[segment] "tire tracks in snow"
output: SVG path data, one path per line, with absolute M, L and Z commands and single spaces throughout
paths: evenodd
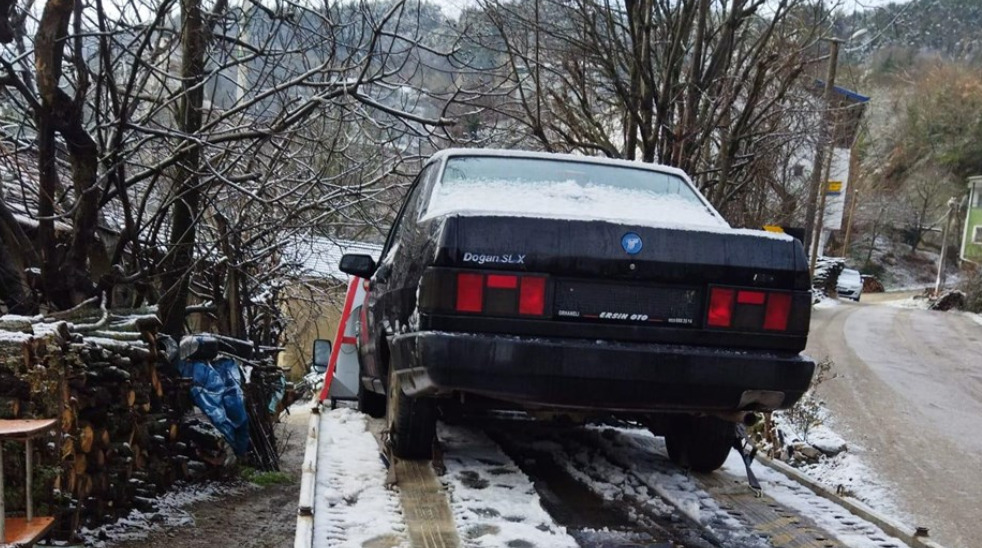
M 742 476 L 742 462 L 734 453 L 721 471 L 711 474 L 688 475 L 666 458 L 663 440 L 642 429 L 613 427 L 557 428 L 533 423 L 520 426 L 490 425 L 485 428 L 517 462 L 546 454 L 551 465 L 561 467 L 564 473 L 610 503 L 610 508 L 624 512 L 634 531 L 654 532 L 655 546 L 715 546 L 729 548 L 834 548 L 846 546 L 861 548 L 899 548 L 905 545 L 839 506 L 819 497 L 780 474 L 756 467 L 768 494 L 755 498 Z M 617 546 L 638 544 L 609 544 L 604 540 L 577 537 L 582 546 Z M 535 470 L 529 474 L 538 481 Z

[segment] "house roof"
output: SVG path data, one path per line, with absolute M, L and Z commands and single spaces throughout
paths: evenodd
M 349 253 L 367 254 L 378 260 L 382 249 L 381 245 L 329 237 L 315 236 L 290 245 L 286 251 L 287 255 L 296 260 L 306 276 L 320 278 L 331 278 L 341 281 L 347 280 L 349 276 L 338 269 L 342 255 Z
M 837 147 L 850 148 L 855 141 L 858 134 L 862 118 L 870 98 L 848 89 L 838 86 L 833 86 L 832 102 L 830 106 L 833 110 L 834 128 L 833 137 Z M 816 78 L 814 85 L 816 92 L 821 92 L 825 86 L 825 81 Z
M 38 227 L 37 215 L 39 202 L 39 177 L 37 155 L 31 150 L 15 150 L 17 143 L 3 142 L 0 146 L 0 197 L 11 211 L 18 223 L 28 230 Z M 55 231 L 71 231 L 71 223 L 63 221 L 55 221 Z M 60 215 L 64 213 L 59 206 L 56 199 L 55 214 Z
M 35 229 L 39 226 L 38 215 L 40 196 L 40 179 L 37 150 L 30 144 L 3 139 L 0 143 L 0 196 L 12 212 L 16 220 L 26 229 Z M 56 190 L 54 208 L 57 218 L 54 224 L 56 232 L 72 232 L 72 222 L 70 214 L 66 212 L 66 207 L 70 210 L 74 197 L 74 190 L 71 183 L 71 174 L 60 159 L 56 164 L 61 187 Z M 119 233 L 123 226 L 121 209 L 118 203 L 112 202 L 100 208 L 97 225 L 99 229 L 113 233 Z

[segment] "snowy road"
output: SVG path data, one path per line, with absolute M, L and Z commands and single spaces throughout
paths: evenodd
M 950 548 L 976 548 L 982 535 L 982 504 L 979 500 L 982 483 L 982 326 L 963 314 L 897 308 L 886 305 L 846 304 L 814 311 L 808 353 L 817 359 L 832 358 L 838 376 L 820 386 L 817 393 L 834 413 L 834 428 L 854 445 L 851 450 L 858 453 L 885 480 L 894 485 L 897 503 L 911 518 L 911 524 L 930 526 L 934 537 Z

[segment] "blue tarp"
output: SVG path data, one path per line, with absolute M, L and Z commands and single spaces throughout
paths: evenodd
M 241 370 L 234 360 L 227 358 L 221 358 L 210 362 L 178 360 L 178 368 L 182 376 L 192 379 L 191 395 L 197 406 L 208 416 L 212 423 L 224 436 L 237 455 L 243 455 L 249 450 L 250 444 L 248 418 L 245 407 Z

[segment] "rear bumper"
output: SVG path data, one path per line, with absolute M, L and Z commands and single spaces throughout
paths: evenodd
M 810 358 L 798 355 L 726 350 L 714 348 L 656 344 L 623 343 L 575 339 L 541 338 L 435 332 L 418 332 L 396 336 L 390 340 L 393 362 L 403 380 L 404 391 L 411 394 L 432 395 L 457 391 L 478 394 L 529 406 L 620 411 L 710 411 L 765 410 L 791 407 L 809 387 L 815 366 Z

